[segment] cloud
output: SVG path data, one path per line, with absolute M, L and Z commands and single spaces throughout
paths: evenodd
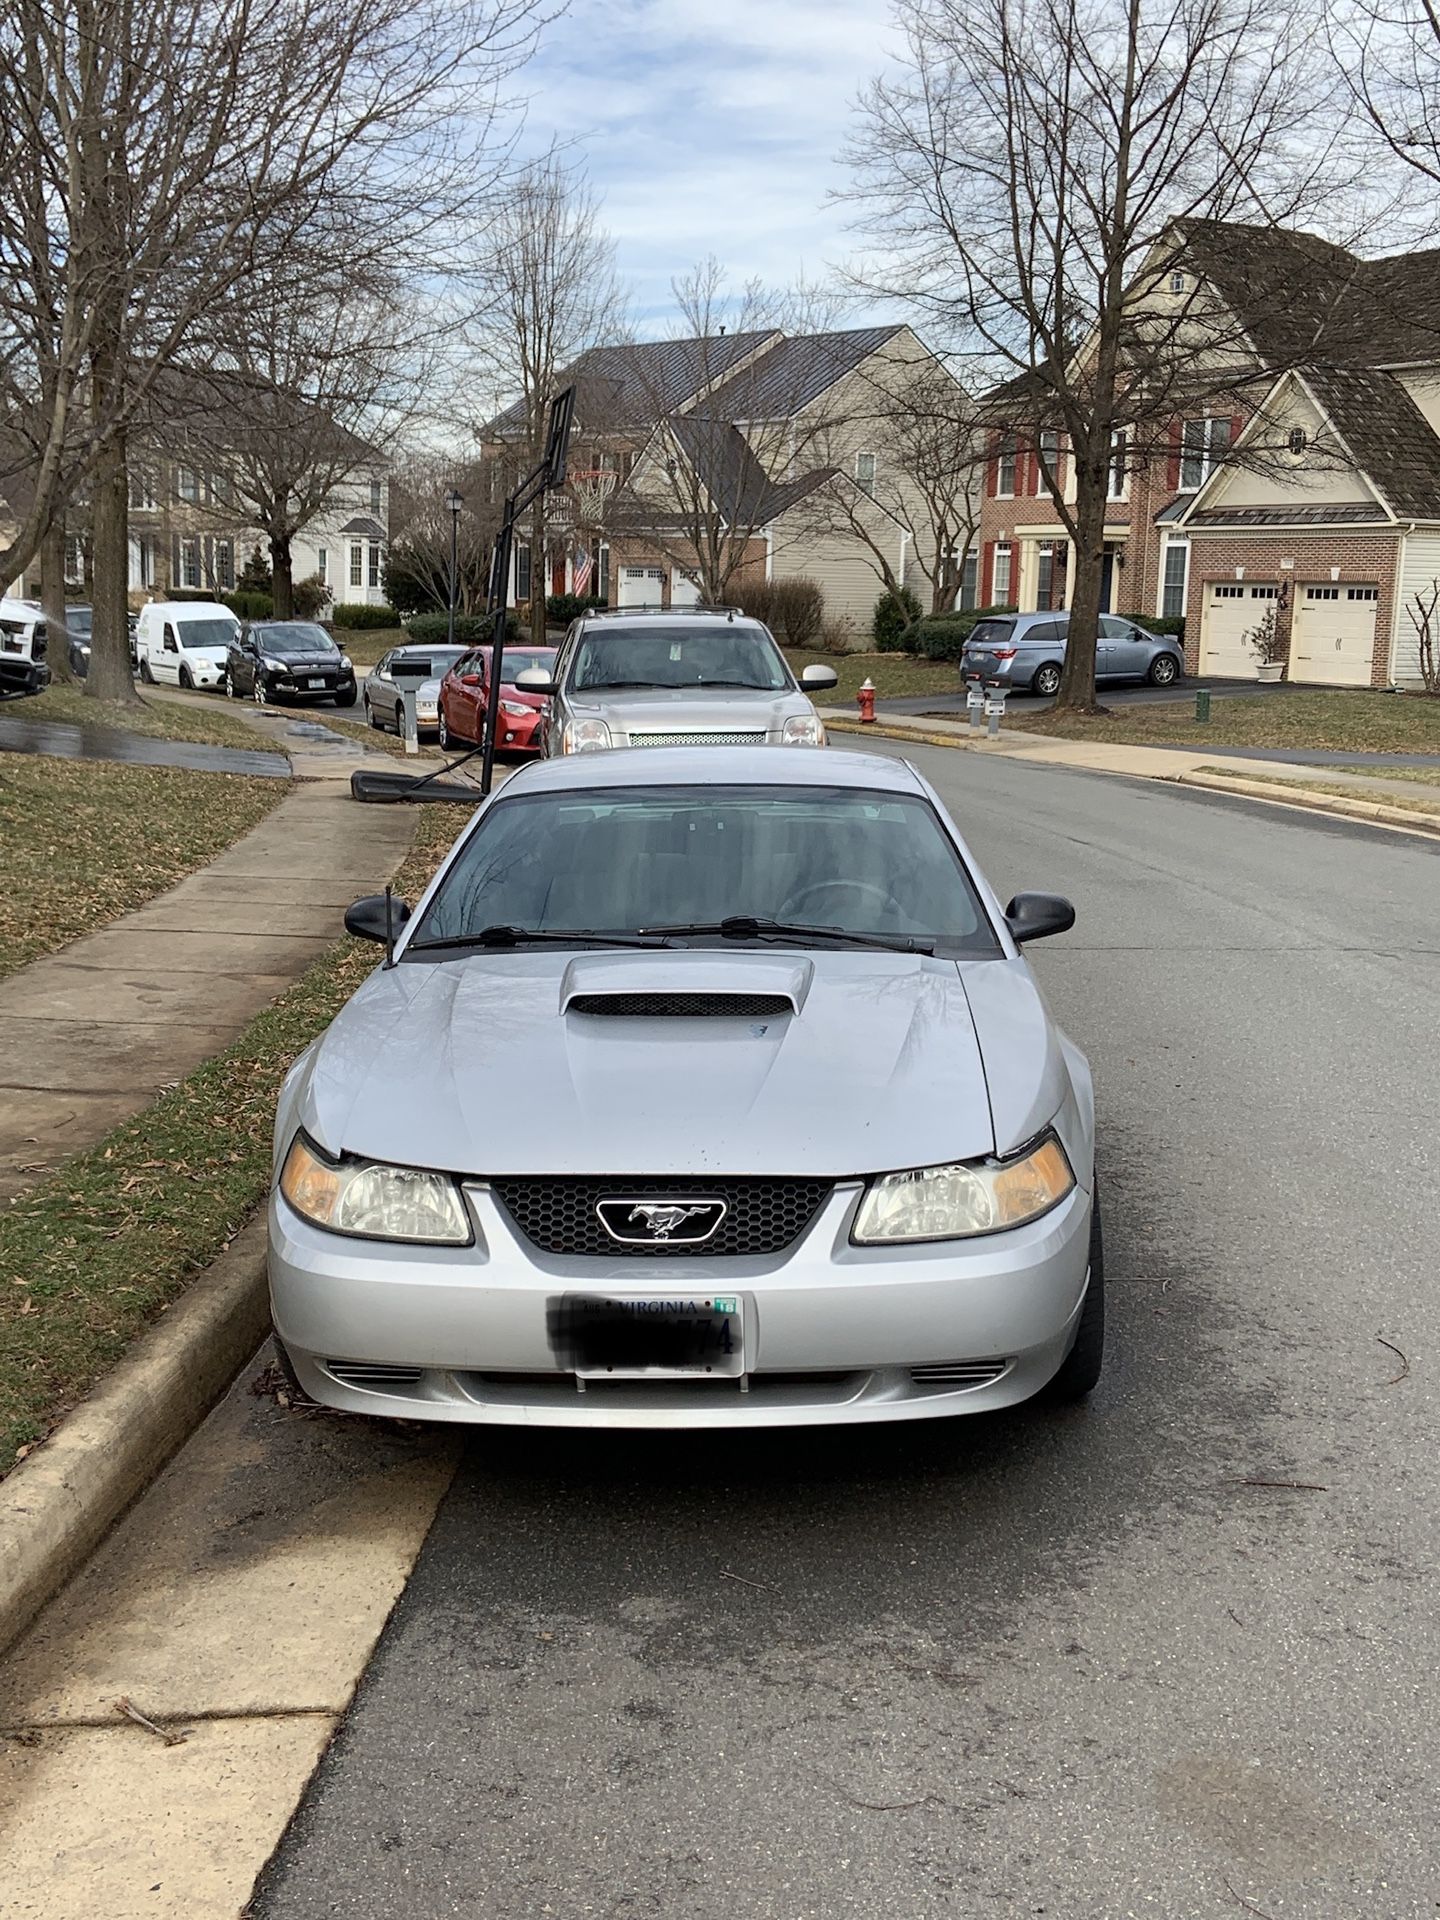
M 884 65 L 894 41 L 885 0 L 581 0 L 549 31 L 544 48 L 525 76 L 530 108 L 525 144 L 538 149 L 556 137 L 584 155 L 645 331 L 660 332 L 674 316 L 669 283 L 698 259 L 714 253 L 738 283 L 753 277 L 780 286 L 803 274 L 812 279 L 854 250 L 846 210 L 827 199 L 847 178 L 839 157 L 856 92 Z

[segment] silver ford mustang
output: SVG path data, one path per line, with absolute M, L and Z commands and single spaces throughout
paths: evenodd
M 1074 911 L 1055 895 L 1021 894 L 1002 911 L 928 783 L 901 761 L 824 749 L 793 756 L 758 747 L 621 750 L 530 765 L 480 809 L 413 912 L 392 915 L 393 952 L 292 1069 L 279 1099 L 268 1253 L 274 1320 L 283 1360 L 309 1396 L 342 1409 L 440 1420 L 626 1427 L 710 1427 L 909 1419 L 1084 1396 L 1099 1378 L 1103 1340 L 1103 1273 L 1089 1068 L 1048 1016 L 1019 944 L 1071 926 Z M 384 898 L 348 910 L 351 931 L 385 940 Z

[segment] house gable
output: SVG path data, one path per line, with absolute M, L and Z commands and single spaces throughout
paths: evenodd
M 1308 517 L 1330 507 L 1365 508 L 1380 520 L 1390 517 L 1385 502 L 1359 464 L 1306 380 L 1293 374 L 1282 377 L 1236 442 L 1234 463 L 1222 465 L 1198 491 L 1184 519 L 1194 521 L 1212 515 L 1223 518 L 1232 513 L 1294 509 Z M 1290 435 L 1304 436 L 1295 453 L 1288 451 Z M 1246 463 L 1247 450 L 1257 462 L 1264 447 L 1264 465 Z

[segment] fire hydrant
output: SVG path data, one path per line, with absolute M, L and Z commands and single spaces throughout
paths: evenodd
M 875 690 L 872 682 L 868 677 L 858 691 L 857 698 L 860 711 L 860 722 L 865 723 L 873 723 L 875 719 Z

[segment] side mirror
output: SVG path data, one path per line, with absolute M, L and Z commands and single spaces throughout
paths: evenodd
M 557 682 L 545 669 L 531 668 L 523 671 L 518 675 L 514 683 L 517 688 L 537 694 L 552 695 L 558 692 Z
M 1068 931 L 1074 926 L 1076 915 L 1072 903 L 1061 895 L 1036 892 L 1017 894 L 1005 909 L 1006 923 L 1013 939 L 1020 944 Z
M 818 664 L 812 664 L 804 669 L 801 676 L 801 687 L 807 689 L 821 690 L 835 687 L 838 683 L 838 674 L 834 669 Z
M 467 687 L 479 687 L 482 683 L 482 676 L 477 673 L 471 672 L 460 676 L 460 684 Z
M 357 937 L 385 944 L 387 940 L 386 915 L 386 898 L 383 893 L 364 897 L 352 903 L 345 911 L 344 924 L 346 931 Z M 397 935 L 410 916 L 412 910 L 403 899 L 393 896 L 391 903 L 391 915 L 393 930 Z

